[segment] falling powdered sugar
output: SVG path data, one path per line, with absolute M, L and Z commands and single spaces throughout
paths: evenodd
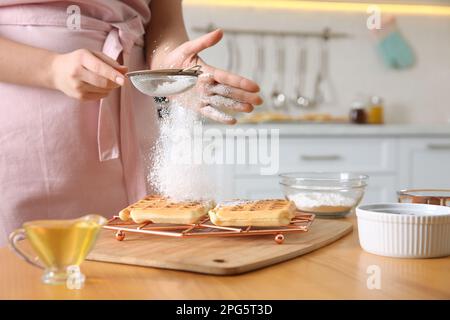
M 213 84 L 214 80 L 211 74 L 206 73 L 199 76 L 200 81 L 196 84 L 199 88 L 203 88 L 207 90 L 190 90 L 174 97 L 163 109 L 160 127 L 160 136 L 154 148 L 152 155 L 152 170 L 148 177 L 149 182 L 158 193 L 176 201 L 195 200 L 213 200 L 217 194 L 217 189 L 214 164 L 207 164 L 202 161 L 203 150 L 197 150 L 197 139 L 202 137 L 195 136 L 195 128 L 201 124 L 198 113 L 219 122 L 232 123 L 236 121 L 233 117 L 221 111 L 222 108 L 230 110 L 240 102 L 229 98 L 232 89 L 228 86 L 219 84 Z M 178 91 L 174 86 L 184 84 L 166 82 L 156 88 L 156 95 L 167 96 L 168 89 Z
M 200 161 L 194 160 L 202 150 L 195 150 L 194 145 L 194 126 L 201 124 L 196 112 L 182 107 L 178 101 L 172 101 L 169 106 L 162 115 L 160 130 L 160 136 L 156 144 L 153 154 L 153 169 L 148 178 L 150 183 L 156 190 L 161 195 L 171 198 L 176 201 L 193 200 L 207 200 L 214 199 L 216 190 L 213 167 Z

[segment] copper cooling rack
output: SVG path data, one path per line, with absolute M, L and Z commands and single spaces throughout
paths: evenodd
M 157 224 L 150 222 L 139 224 L 122 220 L 117 216 L 112 217 L 103 228 L 116 231 L 115 236 L 117 240 L 121 241 L 125 239 L 125 233 L 129 232 L 143 234 L 176 237 L 199 237 L 222 236 L 244 236 L 267 235 L 275 235 L 274 240 L 279 244 L 284 243 L 284 234 L 295 232 L 307 232 L 316 215 L 298 212 L 289 225 L 281 227 L 225 227 L 213 225 L 208 217 L 195 224 L 176 225 L 172 224 Z

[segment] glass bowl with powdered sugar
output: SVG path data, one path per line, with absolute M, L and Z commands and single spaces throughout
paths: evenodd
M 294 202 L 298 210 L 305 212 L 312 213 L 319 217 L 332 218 L 336 218 L 345 216 L 352 212 L 360 202 L 363 197 L 366 185 L 369 176 L 355 173 L 337 172 L 294 172 L 288 173 L 280 174 L 280 186 L 286 198 Z

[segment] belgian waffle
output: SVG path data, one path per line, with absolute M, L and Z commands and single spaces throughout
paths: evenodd
M 196 223 L 201 217 L 205 216 L 211 207 L 211 203 L 199 201 L 188 201 L 176 202 L 164 197 L 156 195 L 150 195 L 131 205 L 119 212 L 120 219 L 126 221 L 131 219 L 136 223 L 150 222 L 157 223 L 182 224 L 189 224 Z
M 270 200 L 242 201 L 230 201 L 219 204 L 213 209 L 209 211 L 209 216 L 212 223 L 219 226 L 234 226 L 238 227 L 249 226 L 259 226 L 263 227 L 276 226 L 284 226 L 290 224 L 291 220 L 295 215 L 296 209 L 295 204 L 291 201 L 280 199 L 272 199 Z

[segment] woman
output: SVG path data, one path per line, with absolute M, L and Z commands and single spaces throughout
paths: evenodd
M 208 65 L 196 56 L 199 52 L 218 43 L 223 33 L 218 30 L 188 42 L 182 16 L 181 0 L 77 0 L 73 1 L 33 0 L 7 0 L 0 3 L 0 106 L 2 113 L 0 120 L 0 177 L 2 200 L 0 207 L 0 244 L 5 244 L 8 233 L 26 220 L 74 217 L 93 212 L 109 216 L 147 193 L 140 149 L 148 146 L 157 131 L 156 110 L 152 105 L 152 99 L 137 92 L 125 78 L 124 73 L 131 70 L 186 67 L 198 62 L 210 77 L 203 77 L 196 89 L 203 95 L 210 96 L 216 94 L 207 83 L 229 86 L 227 90 L 216 92 L 239 101 L 232 107 L 237 111 L 250 112 L 261 100 L 257 93 L 259 88 L 254 82 Z M 235 120 L 223 116 L 204 98 L 195 105 L 199 112 L 216 120 L 232 124 Z M 81 15 L 79 28 L 71 23 L 78 10 Z

